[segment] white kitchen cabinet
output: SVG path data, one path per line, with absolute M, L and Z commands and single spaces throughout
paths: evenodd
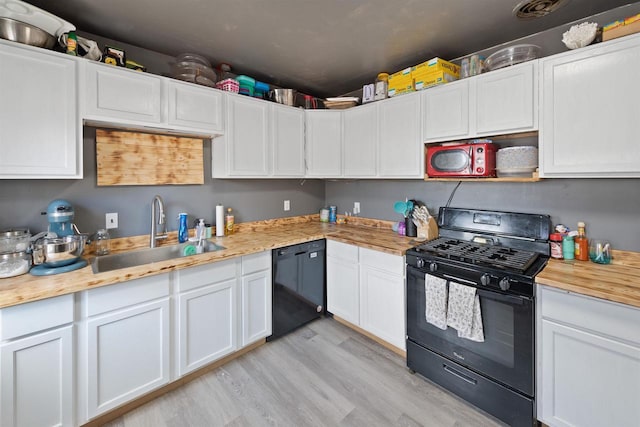
M 176 309 L 176 331 L 178 375 L 182 376 L 194 370 L 217 360 L 237 350 L 237 327 L 238 323 L 237 300 L 236 260 L 228 260 L 177 271 L 176 280 L 179 290 Z
M 168 115 L 167 122 L 172 129 L 201 130 L 208 134 L 219 134 L 223 132 L 224 128 L 223 112 L 224 110 L 224 92 L 197 85 L 171 80 L 167 80 L 168 108 Z
M 393 98 L 379 103 L 379 138 L 378 161 L 378 178 L 424 178 L 424 146 L 421 137 L 421 101 L 420 94 L 414 93 Z
M 0 179 L 78 179 L 83 177 L 82 162 L 82 125 L 78 115 L 76 81 L 78 77 L 78 59 L 41 49 L 0 40 L 0 91 L 3 100 L 0 104 Z
M 342 149 L 343 145 L 342 126 L 342 111 L 320 110 L 306 110 L 306 155 L 307 167 L 306 176 L 312 178 L 329 178 L 342 176 Z
M 10 307 L 0 310 L 1 343 L 0 348 L 0 425 L 20 427 L 60 425 L 58 426 L 73 426 L 75 402 L 74 389 L 75 374 L 74 355 L 73 294 Z
M 640 104 L 636 101 L 640 95 L 637 75 L 640 64 L 640 34 L 626 37 L 541 59 L 541 73 L 540 176 L 545 177 L 640 177 L 640 151 L 638 147 L 637 121 L 640 116 Z
M 83 119 L 130 124 L 154 125 L 159 126 L 162 121 L 162 90 L 163 78 L 159 76 L 133 71 L 95 62 L 83 61 L 81 93 L 84 102 L 82 113 Z
M 600 426 L 607 425 L 623 427 L 637 426 L 640 419 L 640 407 L 637 400 L 640 395 L 640 335 L 637 328 L 640 323 L 640 309 L 625 305 L 592 298 L 538 285 L 537 300 L 537 418 L 549 426 Z
M 241 315 L 242 321 L 241 346 L 244 347 L 272 334 L 272 282 L 271 251 L 266 251 L 261 253 L 244 256 L 242 258 L 241 297 Z
M 304 112 L 296 108 L 274 104 L 240 95 L 226 94 L 227 114 L 225 135 L 212 139 L 212 174 L 214 178 L 285 178 L 304 177 Z
M 374 178 L 377 174 L 378 128 L 378 105 L 375 103 L 344 110 L 343 123 L 344 140 L 343 159 L 343 176 L 346 178 Z
M 422 92 L 423 116 L 423 141 L 428 142 L 441 142 L 532 131 L 538 130 L 538 61 L 534 60 L 503 69 L 486 73 L 436 87 L 427 89 Z
M 385 253 L 364 248 L 359 248 L 360 270 L 360 326 L 371 333 L 403 350 L 406 348 L 405 307 L 405 290 L 404 257 Z
M 331 313 L 355 325 L 360 325 L 360 287 L 359 280 L 358 247 L 356 246 L 330 240 L 327 240 L 326 250 L 327 298 L 327 310 Z
M 272 164 L 271 176 L 281 178 L 301 178 L 305 176 L 305 153 L 304 149 L 305 127 L 305 119 L 304 110 L 276 104 L 272 103 L 270 106 L 271 111 L 270 120 Z
M 79 363 L 80 369 L 79 394 L 82 398 L 80 417 L 83 422 L 170 382 L 170 365 L 171 351 L 170 328 L 170 298 L 169 275 L 164 274 L 85 291 L 81 295 L 82 314 L 81 331 L 79 339 L 80 352 Z
M 406 349 L 405 340 L 406 335 L 405 318 L 405 272 L 404 257 L 364 248 L 327 239 L 327 311 L 343 319 L 402 350 Z

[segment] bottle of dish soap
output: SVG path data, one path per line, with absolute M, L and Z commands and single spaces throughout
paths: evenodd
M 225 219 L 226 227 L 226 234 L 229 235 L 233 234 L 234 230 L 234 223 L 235 221 L 234 216 L 232 213 L 232 208 L 228 208 L 227 210 L 227 214 Z

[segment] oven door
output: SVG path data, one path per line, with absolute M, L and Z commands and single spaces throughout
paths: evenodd
M 477 293 L 480 298 L 481 311 L 485 338 L 485 342 L 477 342 L 458 337 L 456 329 L 449 327 L 444 331 L 426 322 L 425 315 L 425 272 L 407 265 L 407 331 L 408 339 L 461 365 L 515 389 L 529 396 L 534 395 L 534 305 L 532 300 L 526 297 L 508 295 L 478 288 Z

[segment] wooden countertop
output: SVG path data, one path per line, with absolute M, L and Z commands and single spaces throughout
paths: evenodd
M 324 238 L 352 244 L 401 256 L 405 254 L 406 250 L 418 244 L 414 239 L 400 236 L 391 230 L 391 222 L 356 218 L 348 224 L 328 224 L 319 222 L 316 215 L 305 216 L 240 224 L 235 235 L 209 239 L 227 249 L 97 274 L 93 274 L 90 266 L 72 272 L 48 276 L 38 277 L 27 274 L 11 278 L 0 279 L 0 308 L 94 288 L 227 259 L 258 252 Z M 134 238 L 114 239 L 114 253 L 145 247 L 148 243 L 148 236 L 141 236 Z M 169 241 L 160 246 L 175 244 L 175 233 L 172 233 Z M 89 261 L 92 256 L 85 256 Z
M 567 261 L 551 259 L 543 271 L 536 276 L 536 282 L 556 288 L 620 303 L 626 304 L 640 308 L 640 253 L 617 251 L 613 251 L 613 264 L 603 265 L 587 261 Z

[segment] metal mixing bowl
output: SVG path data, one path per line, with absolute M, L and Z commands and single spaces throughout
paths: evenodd
M 82 255 L 87 238 L 87 235 L 71 235 L 62 237 L 50 238 L 45 237 L 37 241 L 34 246 L 33 257 L 34 264 L 43 264 L 50 267 L 58 267 L 68 265 L 77 261 Z
M 4 39 L 47 49 L 52 49 L 56 43 L 56 39 L 54 36 L 39 28 L 7 17 L 0 17 L 0 37 Z

